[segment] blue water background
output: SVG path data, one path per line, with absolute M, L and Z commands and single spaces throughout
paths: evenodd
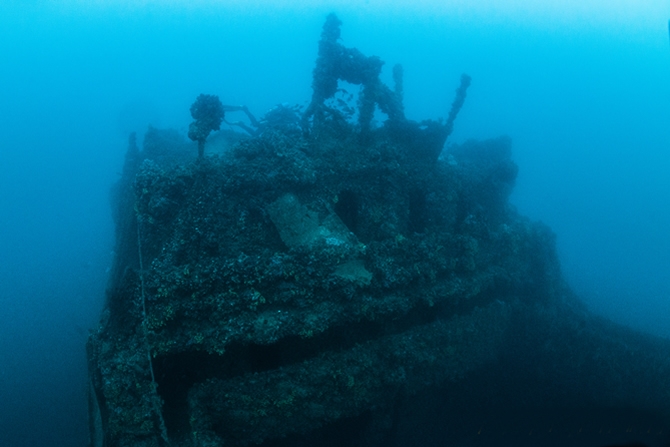
M 546 2 L 497 2 L 412 2 L 391 8 L 389 2 L 289 3 L 270 6 L 270 2 L 179 2 L 6 1 L 0 5 L 0 446 L 84 446 L 87 440 L 85 339 L 88 330 L 97 323 L 113 253 L 113 231 L 108 196 L 110 185 L 118 178 L 130 131 L 142 134 L 148 125 L 176 128 L 185 133 L 190 120 L 189 107 L 199 93 L 218 94 L 224 104 L 245 104 L 258 116 L 280 102 L 305 103 L 311 95 L 311 76 L 321 26 L 327 13 L 334 10 L 343 22 L 341 43 L 386 60 L 384 78 L 390 85 L 392 64 L 404 64 L 406 116 L 416 120 L 446 116 L 462 71 L 474 79 L 449 143 L 510 135 L 520 172 L 512 201 L 522 213 L 548 224 L 557 234 L 558 250 L 566 278 L 593 311 L 643 331 L 670 337 L 670 45 L 667 26 L 670 8 L 661 1 L 604 2 L 600 12 L 584 9 L 542 12 L 532 5 Z

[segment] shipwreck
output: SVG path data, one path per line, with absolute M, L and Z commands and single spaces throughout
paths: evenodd
M 551 229 L 518 214 L 508 201 L 517 173 L 508 137 L 445 146 L 471 81 L 463 74 L 446 120 L 415 122 L 404 117 L 402 67 L 393 67 L 393 87 L 379 81 L 383 62 L 340 43 L 340 20 L 330 14 L 323 28 L 313 78 L 313 98 L 306 108 L 279 106 L 257 121 L 244 107 L 220 107 L 214 102 L 196 104 L 189 140 L 174 130 L 148 129 L 141 150 L 131 136 L 122 176 L 112 192 L 117 245 L 105 309 L 88 342 L 91 447 L 328 446 L 448 446 L 452 436 L 493 439 L 514 435 L 514 424 L 504 418 L 511 413 L 532 415 L 535 426 L 557 439 L 575 428 L 603 427 L 603 420 L 656 431 L 668 423 L 670 404 L 670 341 L 638 333 L 589 314 L 562 278 Z M 216 131 L 228 112 L 243 111 L 252 119 L 238 125 L 243 132 Z M 341 96 L 339 81 L 361 86 L 356 104 L 347 103 Z M 542 418 L 544 413 L 553 415 L 554 434 Z M 375 109 L 387 118 L 375 124 Z M 219 101 L 204 94 L 200 101 Z

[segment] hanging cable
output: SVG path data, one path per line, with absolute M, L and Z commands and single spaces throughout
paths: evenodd
M 142 324 L 147 357 L 153 390 L 154 394 L 152 398 L 154 409 L 158 417 L 160 430 L 162 439 L 168 446 L 170 445 L 167 434 L 167 430 L 160 406 L 161 401 L 157 391 L 157 385 L 154 372 L 148 335 L 146 306 L 143 263 L 141 239 L 141 220 L 139 216 L 137 218 L 137 233 L 138 253 L 140 273 L 141 294 L 142 308 Z

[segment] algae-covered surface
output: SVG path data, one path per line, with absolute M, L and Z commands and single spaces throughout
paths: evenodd
M 117 243 L 106 308 L 88 344 L 92 446 L 300 446 L 343 445 L 370 446 L 483 445 L 488 442 L 559 446 L 574 435 L 579 442 L 608 440 L 602 424 L 647 432 L 645 440 L 661 434 L 670 408 L 670 342 L 635 333 L 588 314 L 562 279 L 551 230 L 518 214 L 508 201 L 517 173 L 508 137 L 444 147 L 471 81 L 463 75 L 446 121 L 409 122 L 403 115 L 402 68 L 395 68 L 393 89 L 378 80 L 382 62 L 338 43 L 340 22 L 331 14 L 324 25 L 314 74 L 312 102 L 304 110 L 283 105 L 238 132 L 219 133 L 193 142 L 174 130 L 149 129 L 141 150 L 131 137 L 122 178 L 112 191 Z M 354 110 L 333 100 L 339 79 L 362 87 Z M 379 126 L 371 122 L 375 107 L 389 118 Z

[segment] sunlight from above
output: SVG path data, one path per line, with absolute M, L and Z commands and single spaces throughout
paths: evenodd
M 297 12 L 320 11 L 325 9 L 379 15 L 411 14 L 436 18 L 442 16 L 456 16 L 464 19 L 507 20 L 549 24 L 561 24 L 576 23 L 595 25 L 624 23 L 635 23 L 639 25 L 654 23 L 670 16 L 670 6 L 664 0 L 572 0 L 550 1 L 524 0 L 334 0 L 327 1 L 318 0 L 48 0 L 36 3 L 36 7 L 48 5 L 53 9 L 71 13 L 99 10 L 131 12 L 148 9 L 169 13 L 189 10 L 212 11 L 234 11 L 264 15 L 280 12 Z

